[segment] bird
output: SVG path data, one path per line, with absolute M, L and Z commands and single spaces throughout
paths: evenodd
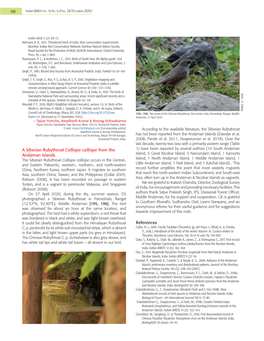
M 189 76 L 189 67 L 192 62 L 191 60 L 187 59 L 182 59 L 176 67 L 174 68 L 167 74 L 163 77 L 159 79 L 156 83 L 150 85 L 152 86 L 150 87 L 160 84 L 166 85 L 166 86 L 174 88 L 179 88 L 182 86 Z M 170 88 L 169 91 L 172 97 L 173 97 L 171 93 Z
M 80 284 L 78 278 L 73 278 L 73 277 L 68 279 L 68 284 L 66 286 L 66 292 L 68 296 L 69 301 L 69 305 L 68 308 L 70 308 L 70 297 L 73 297 L 74 303 L 72 307 L 75 307 L 75 295 L 78 294 L 80 286 Z

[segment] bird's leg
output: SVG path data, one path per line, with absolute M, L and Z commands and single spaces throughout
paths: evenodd
M 68 308 L 70 308 L 70 297 L 68 295 L 69 303 Z
M 73 307 L 75 307 L 75 295 L 74 298 L 74 303 Z
M 172 98 L 173 101 L 174 99 L 174 98 L 171 92 L 169 86 L 168 89 Z
M 170 93 L 170 88 L 169 87 L 165 87 L 164 94 L 163 98 L 166 98 L 168 95 L 169 97 L 168 90 L 169 92 L 172 97 L 171 91 Z

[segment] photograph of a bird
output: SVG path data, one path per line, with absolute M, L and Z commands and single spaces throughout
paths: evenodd
M 189 76 L 189 67 L 192 62 L 192 61 L 188 59 L 184 59 L 180 61 L 178 65 L 167 74 L 163 77 L 159 79 L 156 83 L 152 84 L 151 87 L 160 84 L 162 84 L 169 87 L 169 91 L 172 97 L 173 97 L 170 90 L 170 86 L 173 90 L 176 86 L 176 88 L 180 88 L 185 82 Z
M 68 284 L 66 286 L 66 292 L 68 296 L 69 301 L 69 305 L 68 308 L 70 308 L 70 299 L 72 296 L 74 303 L 72 307 L 75 307 L 75 295 L 78 294 L 80 286 L 79 280 L 75 278 L 71 278 L 69 279 L 68 280 Z

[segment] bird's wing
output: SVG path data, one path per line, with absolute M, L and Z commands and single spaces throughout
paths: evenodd
M 157 82 L 151 85 L 152 86 L 163 83 L 165 84 L 167 83 L 165 83 L 168 77 L 170 77 L 171 73 L 175 70 L 173 68 L 169 73 L 159 79 L 158 80 Z
M 161 78 L 155 83 L 150 86 L 153 86 L 159 84 L 169 85 L 170 84 L 175 84 L 180 81 L 184 78 L 186 77 L 187 79 L 187 73 L 188 71 L 183 68 L 178 68 L 178 66 L 177 66 L 168 73 L 168 74 Z M 178 73 L 176 70 L 177 67 Z M 175 74 L 176 71 L 176 76 Z
M 163 81 L 162 81 L 164 85 L 171 84 L 175 84 L 179 82 L 185 78 L 187 77 L 187 71 L 184 69 L 178 70 L 178 71 L 175 75 L 175 71 L 173 68 L 173 70 L 164 77 L 163 76 Z

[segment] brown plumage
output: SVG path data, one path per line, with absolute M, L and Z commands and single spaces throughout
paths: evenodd
M 74 302 L 73 307 L 75 306 L 75 295 L 78 294 L 80 286 L 80 284 L 77 279 L 71 278 L 69 279 L 68 280 L 68 284 L 66 286 L 66 292 L 68 296 L 69 300 L 69 306 L 67 307 L 70 307 L 70 297 L 73 297 Z
M 179 88 L 182 86 L 189 76 L 189 67 L 192 61 L 187 59 L 184 59 L 179 62 L 179 64 L 166 75 L 158 80 L 158 81 L 150 86 L 154 86 L 160 84 L 166 85 L 166 86 L 174 88 L 174 87 Z M 172 96 L 171 92 L 170 93 Z

